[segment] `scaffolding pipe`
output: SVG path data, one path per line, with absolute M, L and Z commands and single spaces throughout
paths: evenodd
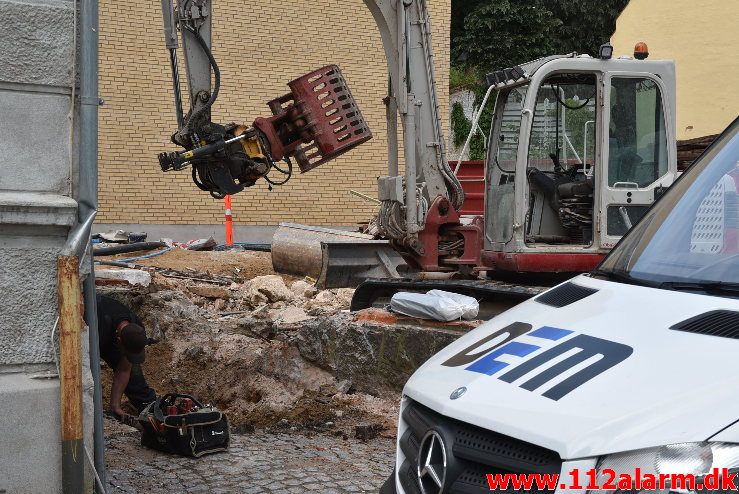
M 99 340 L 96 301 L 94 266 L 93 259 L 90 255 L 90 273 L 86 278 L 83 285 L 84 293 L 85 320 L 87 324 L 89 333 L 89 354 L 91 370 L 94 385 L 93 392 L 93 406 L 94 410 L 93 421 L 93 448 L 94 466 L 101 484 L 105 486 L 106 478 L 104 455 L 105 441 L 104 437 L 103 408 L 100 368 Z M 101 486 L 98 494 L 106 494 Z

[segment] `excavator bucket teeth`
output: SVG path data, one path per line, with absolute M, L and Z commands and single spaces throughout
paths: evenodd
M 274 235 L 272 242 L 272 261 L 274 270 L 279 273 L 310 277 L 316 280 L 316 287 L 323 288 L 355 287 L 368 278 L 400 278 L 409 268 L 402 258 L 390 245 L 387 241 L 375 240 L 368 234 L 288 223 L 281 223 Z

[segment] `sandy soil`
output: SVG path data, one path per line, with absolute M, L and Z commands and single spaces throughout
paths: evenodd
M 242 282 L 259 276 L 275 274 L 272 267 L 271 256 L 269 252 L 248 251 L 244 252 L 232 251 L 193 251 L 177 248 L 152 258 L 134 261 L 137 265 L 150 266 L 178 271 L 185 273 L 204 273 L 214 276 L 222 276 L 231 278 L 238 282 Z M 96 256 L 96 260 L 112 260 L 125 259 L 147 254 L 152 252 L 132 252 L 110 256 Z M 289 281 L 297 278 L 285 277 Z

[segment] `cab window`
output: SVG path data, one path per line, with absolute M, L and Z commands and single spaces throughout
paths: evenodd
M 513 89 L 506 95 L 504 105 L 502 116 L 502 121 L 498 138 L 497 155 L 497 162 L 504 173 L 508 172 L 515 173 L 518 150 L 519 136 L 521 124 L 521 113 L 523 106 L 523 102 L 526 94 L 527 86 Z
M 652 79 L 638 78 L 613 77 L 610 86 L 610 110 L 608 176 L 609 186 L 631 188 L 648 186 L 667 172 L 668 163 L 667 156 L 667 144 L 662 99 L 658 85 Z

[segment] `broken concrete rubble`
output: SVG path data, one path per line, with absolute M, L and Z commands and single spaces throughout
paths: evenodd
M 297 296 L 305 298 L 311 298 L 315 296 L 319 291 L 315 286 L 303 280 L 296 280 L 290 287 L 291 291 Z
M 292 299 L 295 295 L 285 284 L 281 276 L 275 275 L 258 276 L 245 284 L 245 290 L 252 293 L 250 297 L 254 299 L 259 298 L 257 294 L 264 296 L 265 300 L 271 302 L 288 301 Z
M 125 269 L 99 269 L 95 271 L 96 283 L 99 285 L 140 286 L 145 287 L 149 286 L 151 279 L 151 275 L 146 271 L 135 269 Z
M 229 299 L 231 295 L 229 289 L 220 286 L 206 285 L 186 285 L 187 290 L 194 294 L 205 298 L 216 299 L 221 299 L 225 300 Z
M 295 324 L 312 319 L 314 318 L 306 314 L 306 313 L 302 308 L 296 307 L 288 307 L 280 313 L 276 321 L 281 324 Z

